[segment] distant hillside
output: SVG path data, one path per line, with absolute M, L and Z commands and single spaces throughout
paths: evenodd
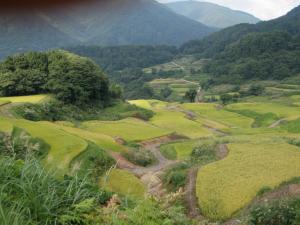
M 166 4 L 170 9 L 177 13 L 185 16 L 189 18 L 197 21 L 211 27 L 226 28 L 237 24 L 244 23 L 248 23 L 253 24 L 259 22 L 260 20 L 252 15 L 244 12 L 235 10 L 215 4 L 207 2 L 191 1 L 182 1 L 178 2 L 174 2 Z
M 208 37 L 203 40 L 194 41 L 184 45 L 181 50 L 186 53 L 196 54 L 200 57 L 211 58 L 204 68 L 204 72 L 210 74 L 215 83 L 241 83 L 247 80 L 280 80 L 300 74 L 300 7 L 297 7 L 285 16 L 279 18 L 268 22 L 262 22 L 256 25 L 243 24 L 232 27 L 219 32 Z
M 115 0 L 103 2 L 97 1 L 71 8 L 47 11 L 35 11 L 25 14 L 15 14 L 7 16 L 1 14 L 0 19 L 0 32 L 1 30 L 0 45 L 1 55 L 29 50 L 40 50 L 77 44 L 96 45 L 122 45 L 131 44 L 135 45 L 146 44 L 156 45 L 161 44 L 178 45 L 193 39 L 202 38 L 215 31 L 215 28 L 210 28 L 202 24 L 175 13 L 170 10 L 165 6 L 153 0 Z
M 1 13 L 0 20 L 0 57 L 3 57 L 12 53 L 21 52 L 31 50 L 41 50 L 55 47 L 59 47 L 67 45 L 78 44 L 78 41 L 63 32 L 60 31 L 50 24 L 45 21 L 37 14 L 12 14 L 7 15 Z
M 300 35 L 300 5 L 291 11 L 286 15 L 270 21 L 262 22 L 255 24 L 241 24 L 230 27 L 222 30 L 211 35 L 207 37 L 202 40 L 197 40 L 189 42 L 183 45 L 180 49 L 186 54 L 199 54 L 205 57 L 210 57 L 215 56 L 224 51 L 226 47 L 235 42 L 239 40 L 243 37 L 253 32 L 262 32 L 283 31 L 288 33 L 292 35 Z
M 110 47 L 88 46 L 79 46 L 67 48 L 67 50 L 79 55 L 91 58 L 105 71 L 109 73 L 112 71 L 118 71 L 123 70 L 129 68 L 144 68 L 153 66 L 159 64 L 168 62 L 174 59 L 174 58 L 178 53 L 178 49 L 174 46 L 150 46 L 142 45 L 136 46 L 130 45 L 132 46 L 114 46 Z

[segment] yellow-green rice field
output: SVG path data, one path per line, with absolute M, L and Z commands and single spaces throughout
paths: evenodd
M 299 175 L 300 167 L 300 148 L 286 143 L 280 143 L 264 142 L 260 144 L 247 142 L 249 143 L 228 144 L 230 152 L 228 157 L 221 161 L 210 164 L 200 169 L 198 175 L 196 188 L 200 206 L 205 215 L 212 219 L 223 219 L 230 218 L 232 214 L 247 205 L 263 187 L 267 187 L 274 188 L 283 182 L 291 179 Z
M 82 123 L 82 128 L 95 133 L 99 133 L 108 135 L 112 137 L 122 138 L 127 141 L 138 141 L 150 139 L 158 137 L 167 135 L 171 133 L 169 130 L 157 127 L 151 124 L 138 119 L 132 118 L 129 118 L 118 121 L 90 121 Z
M 197 113 L 199 116 L 210 120 L 215 121 L 226 126 L 234 128 L 250 128 L 254 120 L 248 117 L 246 117 L 236 113 L 230 112 L 218 107 L 217 105 L 208 103 L 196 104 L 190 103 L 192 104 L 184 104 L 181 106 L 185 109 L 190 110 Z
M 227 106 L 228 109 L 237 110 L 248 110 L 256 112 L 262 114 L 269 113 L 273 113 L 277 115 L 278 117 L 283 118 L 290 120 L 296 119 L 300 117 L 300 107 L 294 106 L 290 106 L 282 104 L 274 103 L 268 103 L 264 102 L 260 103 L 258 102 L 254 102 L 256 103 L 238 103 Z
M 16 119 L 0 118 L 0 123 L 1 125 L 0 130 L 5 131 L 11 130 L 13 126 L 23 129 L 27 132 L 32 136 L 44 140 L 50 147 L 49 152 L 45 160 L 46 165 L 52 168 L 56 168 L 59 174 L 67 174 L 68 172 L 69 164 L 72 160 L 74 158 L 87 148 L 88 145 L 86 141 L 80 138 L 62 130 L 57 128 L 57 126 L 49 122 L 33 122 L 25 120 Z M 2 128 L 2 124 L 4 124 L 4 129 Z
M 126 151 L 126 149 L 124 146 L 117 143 L 116 142 L 112 137 L 104 134 L 91 132 L 89 131 L 73 127 L 65 126 L 60 125 L 59 128 L 69 133 L 77 136 L 86 140 L 88 140 L 95 143 L 96 144 L 101 148 L 105 150 L 120 152 Z
M 9 97 L 0 97 L 0 102 L 4 102 L 19 103 L 38 103 L 44 100 L 49 96 L 45 95 L 33 95 L 31 96 L 25 96 Z
M 124 170 L 116 169 L 114 169 L 110 171 L 108 175 L 104 177 L 101 181 L 101 186 L 111 191 L 138 198 L 142 198 L 144 197 L 146 192 L 146 188 L 142 182 L 139 179 L 129 172 Z

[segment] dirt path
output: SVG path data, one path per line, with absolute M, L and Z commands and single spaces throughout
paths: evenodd
M 139 144 L 146 150 L 151 151 L 158 161 L 155 165 L 147 167 L 142 167 L 134 164 L 125 159 L 121 154 L 117 153 L 111 153 L 112 157 L 117 161 L 117 166 L 118 168 L 127 170 L 131 172 L 137 176 L 146 185 L 149 194 L 159 197 L 165 194 L 166 191 L 163 188 L 163 183 L 160 177 L 165 170 L 178 163 L 178 161 L 166 159 L 161 153 L 159 147 L 163 144 L 171 142 L 177 140 L 183 139 L 183 137 L 175 135 L 171 135 L 144 141 Z
M 154 165 L 149 167 L 137 167 L 133 169 L 132 168 L 132 172 L 136 174 L 138 176 L 142 176 L 148 173 L 156 173 L 166 169 L 171 166 L 177 163 L 178 163 L 178 161 L 170 160 L 166 159 L 161 153 L 159 148 L 161 145 L 172 141 L 171 139 L 167 138 L 165 139 L 157 139 L 147 142 L 142 143 L 142 145 L 145 150 L 149 150 L 154 155 L 158 162 Z
M 160 146 L 163 144 L 178 140 L 183 138 L 181 136 L 173 135 L 169 135 L 171 136 L 166 136 L 142 142 L 141 145 L 144 149 L 151 151 L 158 161 L 157 164 L 149 167 L 139 167 L 129 170 L 134 174 L 141 178 L 142 182 L 146 185 L 150 194 L 159 197 L 165 194 L 167 192 L 163 188 L 163 183 L 161 179 L 161 175 L 165 170 L 178 163 L 178 161 L 166 159 L 160 152 Z
M 186 69 L 182 66 L 174 62 L 171 62 L 172 64 L 178 67 L 182 70 L 184 70 Z
M 137 167 L 136 165 L 130 162 L 119 153 L 115 152 L 110 152 L 110 154 L 116 161 L 116 167 L 124 169 L 133 169 Z
M 197 178 L 198 172 L 201 168 L 194 167 L 189 170 L 188 175 L 188 181 L 185 187 L 185 201 L 187 205 L 189 212 L 189 216 L 192 218 L 200 218 L 198 219 L 205 218 L 200 214 L 200 210 L 198 204 L 198 199 L 196 193 L 196 188 Z M 228 156 L 229 150 L 226 144 L 221 144 L 216 147 L 216 153 L 218 160 L 222 160 Z
M 8 103 L 6 104 L 0 105 L 0 115 L 7 117 L 12 118 L 14 117 L 11 111 L 11 108 L 15 105 L 17 104 Z
M 185 187 L 185 202 L 186 202 L 189 214 L 188 214 L 190 218 L 195 218 L 200 216 L 200 210 L 198 206 L 198 200 L 196 196 L 196 181 L 198 172 L 198 168 L 193 168 L 189 170 L 188 175 L 188 181 Z
M 229 153 L 229 150 L 226 144 L 219 144 L 217 147 L 216 154 L 218 159 L 221 160 L 227 157 Z
M 270 128 L 274 128 L 278 127 L 281 123 L 285 121 L 285 119 L 282 119 L 278 120 L 273 123 L 268 127 Z
M 272 192 L 267 193 L 261 197 L 258 197 L 251 202 L 248 207 L 241 211 L 240 215 L 242 217 L 248 213 L 250 208 L 254 205 L 260 203 L 268 202 L 274 200 L 282 198 L 287 198 L 300 197 L 300 184 L 291 184 L 282 187 Z M 225 225 L 238 225 L 242 223 L 242 221 L 241 220 L 237 218 L 234 218 L 222 224 Z
M 173 106 L 168 106 L 166 109 L 168 110 L 180 112 L 185 114 L 185 117 L 190 120 L 195 120 L 197 118 L 197 114 L 195 112 L 188 110 L 186 110 L 182 108 L 178 105 L 171 105 Z

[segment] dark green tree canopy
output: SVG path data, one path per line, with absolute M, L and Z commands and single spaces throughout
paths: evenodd
M 65 51 L 58 50 L 44 53 L 40 53 L 34 52 L 8 57 L 4 62 L 0 63 L 0 95 L 5 96 L 14 96 L 38 94 L 47 93 L 52 94 L 58 99 L 66 103 L 75 104 L 104 103 L 110 100 L 109 81 L 98 66 L 94 62 L 87 58 L 78 56 Z

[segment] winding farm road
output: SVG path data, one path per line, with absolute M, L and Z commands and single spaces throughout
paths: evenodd
M 278 120 L 272 123 L 269 127 L 270 128 L 275 128 L 279 126 L 282 122 L 286 121 L 286 119 L 282 119 Z
M 190 218 L 197 218 L 201 219 L 205 218 L 200 214 L 200 211 L 198 203 L 198 199 L 196 193 L 196 187 L 198 171 L 202 168 L 198 168 L 194 167 L 189 170 L 188 175 L 188 181 L 185 187 L 185 201 L 188 208 Z M 216 153 L 218 160 L 222 160 L 228 156 L 229 150 L 226 144 L 221 144 L 216 147 Z
M 141 167 L 130 170 L 139 177 L 144 175 L 148 173 L 155 173 L 160 172 L 164 170 L 177 163 L 178 163 L 178 161 L 166 159 L 161 153 L 159 147 L 163 144 L 171 142 L 175 140 L 174 138 L 167 136 L 168 137 L 163 137 L 147 141 L 141 143 L 141 145 L 145 150 L 149 150 L 154 155 L 157 160 L 157 164 L 149 167 Z
M 11 111 L 11 108 L 16 105 L 16 103 L 12 104 L 13 103 L 5 103 L 7 104 L 0 105 L 0 115 L 7 117 L 12 118 L 14 117 Z
M 190 217 L 192 218 L 201 217 L 200 210 L 198 206 L 198 200 L 196 196 L 196 184 L 197 176 L 199 169 L 197 168 L 193 168 L 189 170 L 188 175 L 188 181 L 185 187 L 185 201 L 188 208 L 189 216 Z
M 157 160 L 157 164 L 147 167 L 143 167 L 133 164 L 123 157 L 118 153 L 111 153 L 112 157 L 114 157 L 117 162 L 117 168 L 124 169 L 130 172 L 139 177 L 141 181 L 145 184 L 148 190 L 148 193 L 154 196 L 159 197 L 165 194 L 165 190 L 163 188 L 163 183 L 161 179 L 161 175 L 165 170 L 178 163 L 178 161 L 174 160 L 169 160 L 164 157 L 161 153 L 159 147 L 163 144 L 169 143 L 173 141 L 182 139 L 182 137 L 174 135 L 169 135 L 171 136 L 166 136 L 145 141 L 139 144 L 146 150 L 151 151 Z

